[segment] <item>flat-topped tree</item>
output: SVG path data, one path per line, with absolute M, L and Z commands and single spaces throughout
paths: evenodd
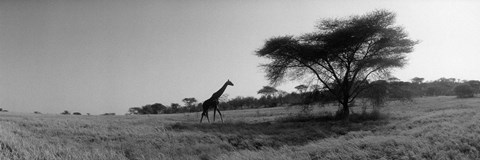
M 295 87 L 295 90 L 296 88 L 299 92 L 301 94 L 305 92 L 306 92 L 306 91 L 308 88 L 308 86 L 302 84 Z
M 257 51 L 257 55 L 272 60 L 271 63 L 263 64 L 268 80 L 273 84 L 277 84 L 283 81 L 287 77 L 294 79 L 301 79 L 307 76 L 313 76 L 321 82 L 334 96 L 343 109 L 342 116 L 348 117 L 350 104 L 367 85 L 369 79 L 380 76 L 387 75 L 392 68 L 401 67 L 406 63 L 406 53 L 412 52 L 414 45 L 419 43 L 408 38 L 406 33 L 402 27 L 394 25 L 395 14 L 385 10 L 377 10 L 361 16 L 353 16 L 342 19 L 328 19 L 321 21 L 316 27 L 318 31 L 300 36 L 281 36 L 268 39 L 262 48 Z
M 415 77 L 411 79 L 412 83 L 419 84 L 423 83 L 424 79 L 425 78 Z
M 263 86 L 263 88 L 258 91 L 257 94 L 261 94 L 266 97 L 270 96 L 270 97 L 279 91 L 275 88 L 270 86 Z

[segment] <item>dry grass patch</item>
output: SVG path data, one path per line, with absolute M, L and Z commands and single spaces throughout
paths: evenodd
M 480 159 L 480 98 L 460 99 L 452 97 L 429 97 L 415 100 L 415 103 L 392 102 L 379 113 L 362 114 L 361 108 L 353 108 L 355 112 L 347 121 L 337 119 L 333 114 L 337 108 L 333 106 L 312 109 L 315 114 L 297 114 L 300 109 L 293 107 L 288 108 L 283 107 L 229 111 L 223 111 L 226 123 L 198 123 L 200 113 L 140 116 L 77 116 L 0 113 L 0 159 L 22 160 L 27 159 L 107 159 L 127 159 L 131 160 L 154 159 L 296 159 Z

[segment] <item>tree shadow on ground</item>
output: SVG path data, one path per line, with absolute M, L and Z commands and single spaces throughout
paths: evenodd
M 352 114 L 348 120 L 342 120 L 331 115 L 313 116 L 297 116 L 281 118 L 275 121 L 270 122 L 254 123 L 234 122 L 236 123 L 214 123 L 210 124 L 206 123 L 176 123 L 166 127 L 177 132 L 189 131 L 190 132 L 202 132 L 214 135 L 218 137 L 223 141 L 227 142 L 237 149 L 242 149 L 257 150 L 266 147 L 279 148 L 285 145 L 304 145 L 309 142 L 321 139 L 340 136 L 352 131 L 374 131 L 378 126 L 382 126 L 388 123 L 387 116 L 376 113 L 368 113 L 366 114 Z

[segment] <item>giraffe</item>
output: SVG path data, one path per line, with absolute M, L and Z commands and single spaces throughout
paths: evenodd
M 228 79 L 225 83 L 217 92 L 213 93 L 211 97 L 205 101 L 204 102 L 202 108 L 203 106 L 202 118 L 201 116 L 200 123 L 201 123 L 204 116 L 206 117 L 209 123 L 210 123 L 208 116 L 208 109 L 213 107 L 214 115 L 213 121 L 215 121 L 215 115 L 216 111 L 218 112 L 221 118 L 222 123 L 223 122 L 223 118 L 218 108 L 217 107 L 219 103 L 219 98 L 224 92 L 228 85 L 234 86 L 234 84 L 229 80 Z

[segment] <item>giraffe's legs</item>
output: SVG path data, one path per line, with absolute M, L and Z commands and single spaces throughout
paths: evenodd
M 205 111 L 205 115 L 207 119 L 208 123 L 210 123 L 209 118 L 208 111 L 209 110 Z
M 218 107 L 214 107 L 213 111 L 214 109 L 214 120 L 212 121 L 215 121 L 215 116 L 216 112 L 218 112 L 220 116 L 222 122 L 223 124 L 223 116 L 221 114 L 220 109 L 219 111 Z
M 218 112 L 221 118 L 222 124 L 223 122 L 223 118 L 219 109 L 217 107 L 216 109 Z
M 203 110 L 202 115 L 200 120 L 200 124 L 201 123 L 204 116 L 206 116 L 207 119 L 209 123 L 210 123 L 208 115 L 208 110 L 204 111 Z
M 213 122 L 215 122 L 215 116 L 216 112 L 214 111 L 218 108 L 215 106 L 213 110 L 214 112 Z

